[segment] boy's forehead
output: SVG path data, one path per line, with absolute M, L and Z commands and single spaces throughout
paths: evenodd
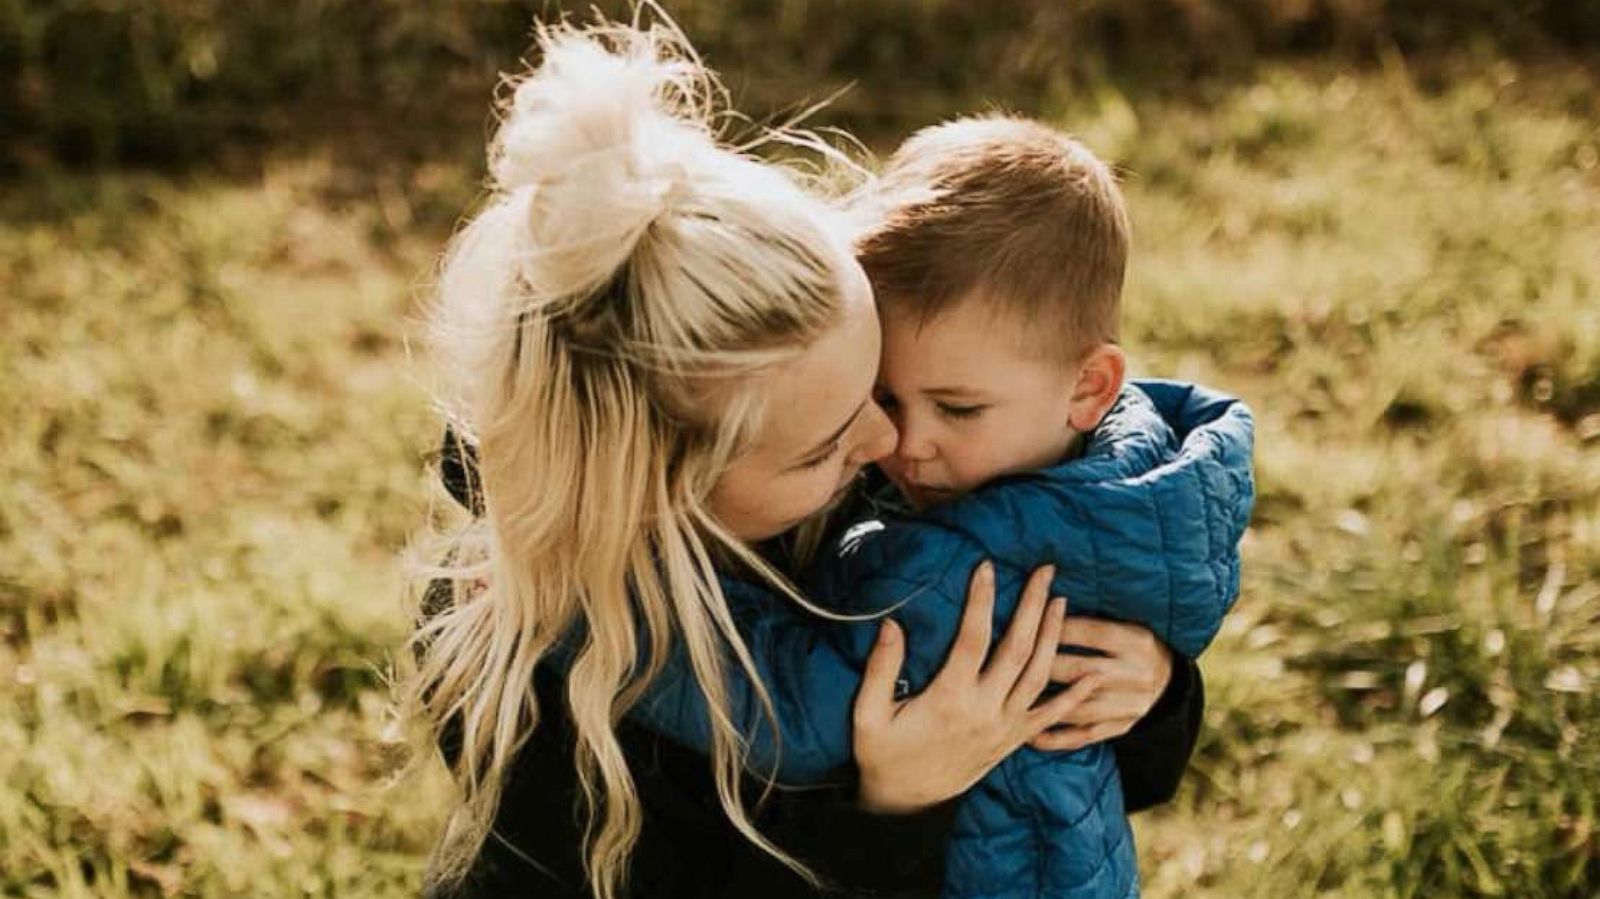
M 899 342 L 913 342 L 917 344 L 980 346 L 991 352 L 1034 355 L 1039 324 L 1018 307 L 1022 304 L 974 291 L 947 307 L 934 311 L 925 311 L 914 304 L 898 305 L 891 301 L 880 304 L 885 338 Z

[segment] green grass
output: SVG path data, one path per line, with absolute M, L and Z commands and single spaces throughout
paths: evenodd
M 1258 412 L 1260 498 L 1240 603 L 1205 663 L 1210 693 L 1206 738 L 1179 800 L 1137 820 L 1148 896 L 1593 896 L 1600 887 L 1600 700 L 1600 112 L 1591 75 L 1486 65 L 1419 87 L 1398 64 L 1368 75 L 1273 67 L 1254 85 L 1199 89 L 1183 101 L 1101 94 L 1061 105 L 1062 120 L 1125 167 L 1138 240 L 1124 333 L 1144 372 L 1202 380 L 1243 394 Z M 403 756 L 382 675 L 409 624 L 397 554 L 428 515 L 431 492 L 421 465 L 437 427 L 407 342 L 433 257 L 478 175 L 454 163 L 352 167 L 317 154 L 267 159 L 258 179 L 117 175 L 8 185 L 0 214 L 0 700 L 0 896 L 411 896 L 449 791 L 438 769 L 386 789 Z

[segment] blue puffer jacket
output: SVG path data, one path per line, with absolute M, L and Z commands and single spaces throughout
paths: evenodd
M 907 633 L 907 659 L 902 674 L 911 690 L 921 690 L 939 670 L 955 637 L 971 572 L 986 557 L 997 566 L 996 639 L 1009 620 L 1026 576 L 1039 565 L 1056 564 L 1055 594 L 1069 597 L 1070 611 L 1142 623 L 1179 653 L 1194 657 L 1210 642 L 1239 590 L 1239 545 L 1253 505 L 1251 414 L 1241 402 L 1201 388 L 1163 381 L 1140 381 L 1125 391 L 1077 459 L 1044 470 L 1006 477 L 919 518 L 858 523 L 812 569 L 805 585 L 816 603 L 846 614 L 892 611 Z M 1023 747 L 997 766 L 963 798 L 947 855 L 945 895 L 953 899 L 1120 898 L 1138 895 L 1137 870 L 1112 750 L 1102 744 L 1071 752 L 1045 753 Z M 861 671 L 878 631 L 878 621 L 832 622 L 800 610 L 762 587 L 729 579 L 723 583 L 732 611 L 774 705 L 781 733 L 774 734 L 750 681 L 736 664 L 728 667 L 731 712 L 751 743 L 753 767 L 774 771 L 780 783 L 825 783 L 851 759 L 850 714 Z M 706 707 L 681 657 L 675 654 L 633 714 L 669 736 L 703 749 L 710 743 Z

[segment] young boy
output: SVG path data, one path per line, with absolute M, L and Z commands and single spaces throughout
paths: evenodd
M 878 397 L 901 433 L 895 454 L 879 465 L 919 518 L 864 527 L 836 559 L 823 559 L 810 586 L 834 611 L 863 612 L 946 579 L 931 570 L 950 560 L 989 555 L 1015 580 L 1039 563 L 1057 565 L 1056 590 L 1071 598 L 1074 613 L 1097 613 L 1146 624 L 1178 652 L 1193 657 L 1208 643 L 1237 592 L 1237 546 L 1251 508 L 1250 419 L 1243 405 L 1170 383 L 1125 387 L 1126 357 L 1115 341 L 1130 232 L 1122 198 L 1111 171 L 1081 144 L 1039 123 L 1006 116 L 962 119 L 923 130 L 902 144 L 886 167 L 858 253 L 877 297 L 884 334 Z M 1061 755 L 1024 748 L 1003 762 L 963 800 L 947 855 L 945 896 L 1136 896 L 1137 869 L 1112 755 L 1103 744 Z M 930 600 L 918 597 L 896 610 L 908 642 L 935 650 L 906 670 L 914 687 L 926 682 L 948 641 L 948 611 L 925 613 Z M 879 587 L 886 573 L 903 584 Z

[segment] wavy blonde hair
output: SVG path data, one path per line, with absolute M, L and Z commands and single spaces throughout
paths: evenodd
M 707 506 L 712 487 L 758 432 L 762 409 L 759 374 L 799 353 L 841 319 L 842 268 L 849 255 L 830 206 L 782 169 L 721 142 L 724 92 L 671 23 L 542 26 L 536 34 L 540 63 L 515 82 L 490 150 L 491 192 L 487 205 L 461 229 L 446 252 L 428 325 L 446 387 L 442 403 L 454 427 L 476 444 L 484 514 L 450 540 L 452 598 L 412 638 L 418 664 L 404 697 L 435 732 L 460 734 L 452 773 L 462 795 L 435 853 L 429 879 L 448 884 L 464 875 L 487 837 L 510 764 L 539 721 L 534 668 L 563 637 L 582 636 L 566 679 L 566 698 L 577 734 L 575 762 L 589 815 L 583 862 L 597 896 L 609 899 L 625 888 L 628 859 L 642 826 L 640 802 L 614 727 L 660 669 L 674 640 L 681 640 L 711 712 L 716 789 L 728 817 L 745 836 L 810 879 L 810 872 L 769 843 L 752 826 L 737 787 L 747 750 L 727 711 L 724 652 L 741 664 L 772 716 L 771 704 L 730 617 L 713 562 L 736 559 L 803 603 L 782 577 L 715 521 Z

